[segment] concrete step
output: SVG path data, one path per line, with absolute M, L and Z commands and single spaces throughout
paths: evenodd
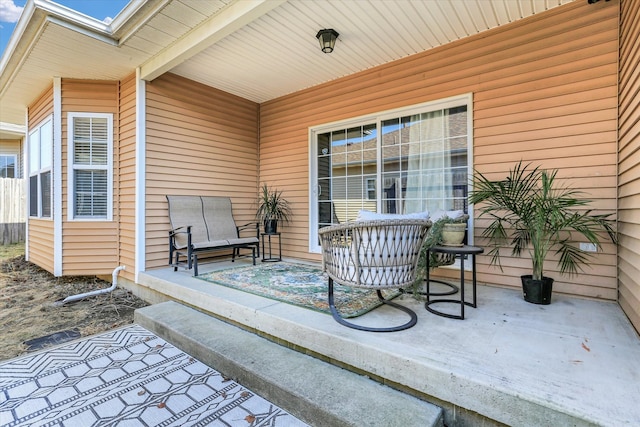
M 175 302 L 165 302 L 136 310 L 135 315 L 136 322 L 172 344 L 289 412 L 298 418 L 314 426 L 325 426 L 338 427 L 345 426 L 416 427 L 443 426 L 443 411 L 439 407 L 388 387 L 363 376 L 285 347 L 242 329 Z

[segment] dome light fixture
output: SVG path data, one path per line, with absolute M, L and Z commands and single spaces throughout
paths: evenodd
M 324 53 L 331 53 L 334 49 L 335 43 L 339 35 L 340 34 L 333 29 L 323 29 L 317 32 L 316 37 L 319 41 L 321 49 Z

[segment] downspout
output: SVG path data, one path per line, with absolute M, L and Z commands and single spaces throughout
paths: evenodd
M 112 284 L 109 288 L 88 292 L 67 297 L 64 300 L 58 301 L 53 305 L 59 306 L 63 305 L 67 303 L 78 301 L 90 297 L 100 295 L 106 293 L 112 292 L 116 288 L 117 284 L 117 278 L 119 271 L 124 270 L 126 266 L 122 265 L 117 267 L 113 270 L 112 277 Z

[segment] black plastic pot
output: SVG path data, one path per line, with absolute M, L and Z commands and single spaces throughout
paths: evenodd
M 277 233 L 277 229 L 278 221 L 276 220 L 265 220 L 263 226 L 264 224 L 264 232 L 267 234 L 273 234 Z
M 536 304 L 541 304 L 546 305 L 551 303 L 552 287 L 554 280 L 553 278 L 543 277 L 542 280 L 534 280 L 531 275 L 525 275 L 521 277 L 522 282 L 523 294 L 525 301 Z

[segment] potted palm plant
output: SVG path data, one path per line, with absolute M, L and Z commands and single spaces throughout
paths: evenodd
M 282 196 L 282 192 L 268 187 L 265 182 L 261 188 L 256 216 L 257 219 L 263 223 L 265 233 L 269 234 L 273 234 L 277 232 L 277 226 L 279 221 L 285 224 L 289 222 L 292 215 L 292 210 L 288 201 Z
M 527 251 L 532 262 L 532 274 L 522 276 L 523 295 L 526 301 L 538 304 L 550 304 L 553 279 L 544 276 L 544 262 L 550 251 L 554 250 L 559 256 L 558 263 L 561 274 L 574 275 L 586 264 L 592 254 L 581 249 L 573 238 L 573 234 L 581 236 L 601 251 L 600 238 L 605 231 L 612 243 L 617 243 L 617 239 L 613 226 L 615 221 L 609 218 L 611 214 L 593 214 L 591 210 L 583 210 L 592 201 L 581 198 L 582 192 L 563 186 L 556 185 L 557 170 L 549 171 L 536 168 L 531 169 L 520 161 L 509 173 L 505 180 L 492 181 L 479 172 L 475 173 L 473 190 L 469 197 L 469 203 L 479 205 L 479 217 L 488 216 L 491 222 L 481 235 L 489 239 L 492 248 L 488 253 L 491 257 L 491 265 L 500 265 L 500 248 L 512 245 L 512 255 L 519 256 Z

